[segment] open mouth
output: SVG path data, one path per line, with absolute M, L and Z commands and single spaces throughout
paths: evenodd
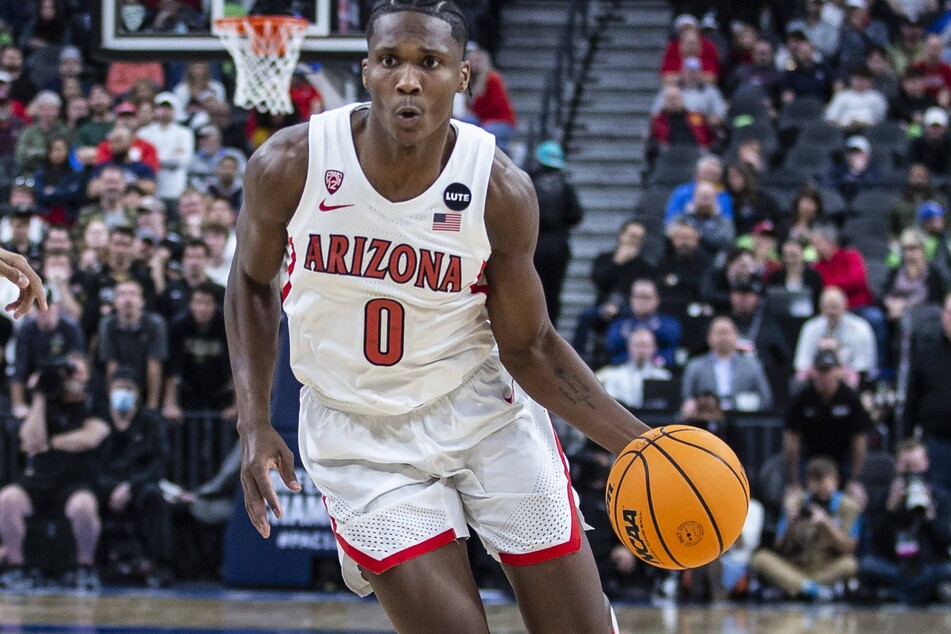
M 420 118 L 421 114 L 418 109 L 411 107 L 402 107 L 397 110 L 397 118 L 404 122 L 412 122 Z

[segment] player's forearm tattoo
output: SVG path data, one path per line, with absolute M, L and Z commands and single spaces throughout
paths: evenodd
M 591 400 L 592 392 L 592 387 L 584 377 L 568 371 L 562 368 L 555 368 L 554 373 L 557 380 L 556 384 L 556 388 L 563 398 L 574 405 L 584 405 L 593 410 L 597 409 Z

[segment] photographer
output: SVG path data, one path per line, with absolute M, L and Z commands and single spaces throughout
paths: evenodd
M 923 604 L 933 599 L 940 584 L 951 582 L 951 562 L 948 557 L 948 548 L 951 544 L 951 503 L 947 491 L 937 486 L 926 484 L 929 461 L 928 450 L 921 440 L 911 438 L 899 444 L 896 455 L 896 476 L 892 483 L 885 506 L 885 513 L 873 527 L 872 545 L 875 552 L 861 559 L 860 572 L 863 578 L 890 590 L 900 601 L 915 604 Z
M 827 601 L 833 598 L 832 585 L 856 574 L 858 564 L 854 555 L 861 526 L 861 507 L 853 498 L 839 490 L 839 470 L 834 461 L 824 456 L 816 456 L 806 464 L 806 492 L 792 492 L 785 500 L 783 515 L 777 528 L 775 550 L 761 549 L 753 557 L 751 567 L 762 578 L 780 587 L 787 596 Z
M 18 480 L 0 490 L 0 539 L 7 549 L 6 568 L 0 576 L 0 586 L 12 589 L 28 588 L 31 582 L 25 572 L 24 545 L 27 518 L 38 513 L 63 512 L 71 524 L 76 546 L 76 586 L 82 589 L 96 589 L 99 585 L 98 575 L 93 565 L 100 529 L 98 509 L 93 490 L 97 467 L 96 450 L 110 432 L 104 417 L 94 412 L 87 394 L 89 367 L 84 355 L 74 354 L 47 362 L 29 383 L 34 395 L 29 412 L 20 430 L 22 448 L 27 457 L 26 469 Z

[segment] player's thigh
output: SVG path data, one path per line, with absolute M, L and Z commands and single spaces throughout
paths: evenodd
M 534 633 L 569 632 L 573 634 L 590 633 L 605 634 L 612 631 L 611 618 L 608 603 L 602 591 L 597 568 L 587 540 L 582 530 L 580 550 L 573 553 L 536 564 L 517 566 L 503 563 L 503 568 L 515 592 L 519 608 L 529 631 Z
M 400 634 L 447 632 L 455 634 L 484 633 L 488 631 L 484 609 L 471 570 L 464 541 L 456 540 L 440 548 L 406 561 L 379 574 L 375 574 L 363 569 L 362 573 L 369 582 L 378 599 Z

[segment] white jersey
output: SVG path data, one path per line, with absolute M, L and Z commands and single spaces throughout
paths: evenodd
M 300 203 L 288 225 L 287 270 L 282 296 L 289 327 L 291 365 L 296 377 L 328 407 L 361 414 L 392 415 L 407 413 L 450 392 L 470 377 L 489 356 L 495 342 L 488 323 L 482 274 L 491 251 L 483 219 L 488 183 L 495 152 L 494 137 L 473 125 L 452 121 L 458 136 L 447 164 L 433 185 L 412 200 L 392 203 L 375 190 L 364 174 L 357 157 L 351 129 L 351 112 L 367 104 L 355 104 L 313 116 L 309 124 L 309 170 Z

